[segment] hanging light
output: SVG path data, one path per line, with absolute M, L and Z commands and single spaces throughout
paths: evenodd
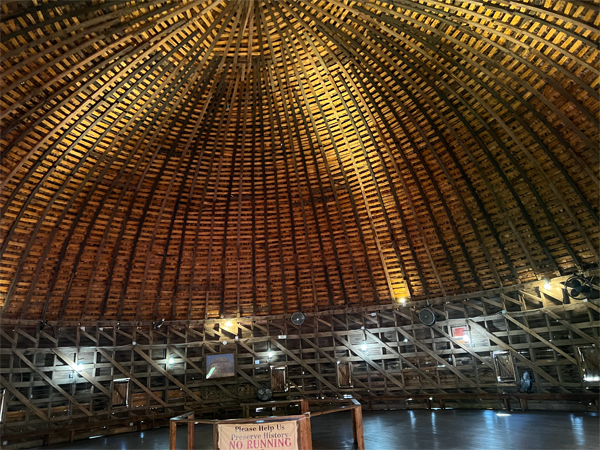
M 547 279 L 546 278 L 543 286 L 545 290 L 549 290 L 551 289 L 551 285 L 549 280 Z
M 232 326 L 232 322 L 228 320 L 225 324 L 225 327 L 230 327 Z
M 271 351 L 268 352 L 268 357 L 269 359 L 273 357 L 273 352 Z
M 170 365 L 174 363 L 174 359 L 171 355 L 171 357 L 169 357 L 168 362 Z
M 367 350 L 367 346 L 366 342 L 364 342 L 361 347 L 362 350 L 365 351 Z

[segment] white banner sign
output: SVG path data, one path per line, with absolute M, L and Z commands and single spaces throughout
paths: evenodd
M 218 423 L 218 450 L 298 450 L 298 421 L 286 421 L 284 422 L 244 423 L 230 424 Z

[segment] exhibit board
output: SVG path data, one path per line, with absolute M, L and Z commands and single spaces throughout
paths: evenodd
M 238 422 L 234 423 L 221 422 L 217 424 L 218 440 L 218 450 L 299 450 L 299 420 L 285 420 L 283 421 L 255 421 L 248 423 L 242 423 Z

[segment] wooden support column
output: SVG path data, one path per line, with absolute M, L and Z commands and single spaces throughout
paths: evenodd
M 301 450 L 313 450 L 312 443 L 312 436 L 310 418 L 310 414 L 306 414 L 304 418 L 299 421 L 300 429 L 300 434 Z
M 354 441 L 357 445 L 358 450 L 365 450 L 364 436 L 362 414 L 362 407 L 358 401 L 352 400 L 355 405 L 352 409 L 352 417 L 353 431 Z
M 176 450 L 176 438 L 177 426 L 177 422 L 173 420 L 172 419 L 169 423 L 169 450 Z
M 195 442 L 194 425 L 195 426 L 194 422 L 188 422 L 187 427 L 187 450 L 194 450 L 195 444 L 194 446 Z M 195 417 L 193 412 L 189 414 L 188 418 L 190 419 L 194 419 Z

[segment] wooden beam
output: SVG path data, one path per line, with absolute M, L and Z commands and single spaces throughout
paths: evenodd
M 450 364 L 445 360 L 438 356 L 434 351 L 430 349 L 424 344 L 420 342 L 400 327 L 396 327 L 396 330 L 403 335 L 416 346 L 420 348 L 435 359 L 438 363 L 451 371 L 470 386 L 473 387 L 478 387 L 477 384 L 468 378 L 461 372 Z
M 331 362 L 331 363 L 336 364 L 339 362 L 323 351 L 323 350 L 306 338 L 302 338 L 302 341 L 306 343 L 315 350 L 321 355 Z M 368 389 L 368 386 L 358 379 L 356 376 L 351 373 L 352 378 L 355 382 L 363 387 Z
M 561 384 L 557 380 L 545 371 L 534 362 L 527 359 L 509 345 L 488 331 L 480 325 L 469 319 L 468 322 L 472 328 L 476 330 L 477 332 L 486 336 L 492 341 L 504 350 L 508 351 L 524 364 L 529 367 L 555 386 L 559 386 Z
M 572 363 L 578 365 L 578 361 L 557 347 L 552 343 L 545 339 L 537 333 L 529 328 L 529 327 L 521 323 L 510 315 L 509 313 L 505 313 L 504 316 L 505 318 L 519 327 L 524 330 L 531 335 L 551 348 L 555 351 L 560 354 Z
M 334 337 L 345 346 L 350 350 L 363 359 L 371 366 L 394 384 L 399 387 L 404 391 L 405 387 L 403 384 L 382 368 L 363 352 L 359 350 L 347 340 L 343 338 L 339 335 L 334 333 Z
M 27 407 L 29 408 L 39 417 L 45 422 L 50 422 L 47 416 L 38 408 L 34 405 L 24 396 L 15 388 L 14 388 L 10 382 L 3 377 L 0 377 L 0 383 L 5 387 Z
M 309 365 L 304 362 L 276 340 L 272 338 L 269 340 L 275 345 L 296 362 L 318 379 L 324 384 L 336 393 L 340 393 L 339 389 L 326 380 L 322 375 L 312 369 Z
M 435 324 L 431 327 L 433 329 L 449 340 L 453 343 L 457 345 L 461 348 L 480 361 L 484 364 L 490 369 L 494 370 L 494 366 L 484 358 L 479 355 L 473 350 L 445 332 L 441 327 Z
M 144 352 L 135 345 L 134 350 L 137 353 L 156 369 L 174 383 L 191 397 L 195 400 L 201 404 L 203 403 L 202 399 L 199 397 L 188 388 L 180 382 L 169 373 L 161 367 Z
M 74 361 L 67 356 L 59 349 L 54 348 L 50 350 L 54 353 L 70 366 L 72 369 L 82 376 L 91 383 L 103 393 L 109 397 L 111 397 L 111 393 L 103 386 L 98 382 L 96 381 L 94 377 L 88 374 L 83 370 L 77 367 Z
M 75 406 L 85 413 L 89 418 L 95 415 L 82 405 L 73 397 L 65 391 L 59 386 L 51 379 L 47 376 L 40 370 L 27 358 L 17 349 L 13 349 L 13 353 L 17 355 L 28 366 L 39 376 L 46 382 L 59 392 L 66 398 Z
M 371 337 L 375 339 L 389 351 L 400 359 L 411 368 L 415 370 L 423 377 L 434 385 L 438 386 L 438 387 L 443 393 L 442 387 L 440 384 L 403 356 L 400 352 L 396 350 L 388 344 L 384 342 L 377 336 L 369 330 L 366 330 Z
M 548 308 L 544 308 L 540 310 L 545 314 L 554 319 L 558 322 L 587 341 L 599 347 L 600 347 L 600 342 L 577 328 L 567 321 L 562 319 L 562 318 L 552 311 L 547 309 Z
M 165 402 L 147 387 L 120 364 L 113 359 L 107 352 L 99 348 L 98 351 L 101 354 L 122 373 L 127 377 L 128 377 L 145 392 L 149 395 L 165 408 L 172 411 L 168 404 Z

